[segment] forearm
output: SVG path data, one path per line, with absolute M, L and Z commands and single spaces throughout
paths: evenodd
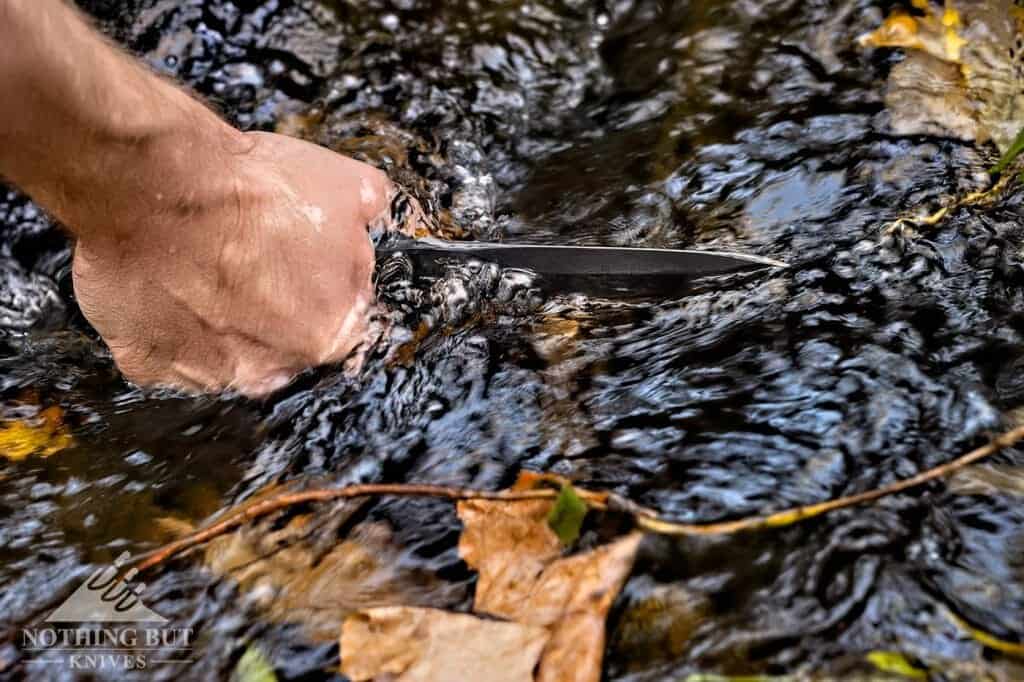
M 188 205 L 204 202 L 203 193 L 216 194 L 220 188 L 194 185 L 197 168 L 218 164 L 243 150 L 242 136 L 182 90 L 153 74 L 105 40 L 75 10 L 60 0 L 0 0 L 0 175 L 22 189 L 71 229 L 80 232 L 126 229 L 152 212 L 188 209 Z M 118 216 L 104 228 L 104 216 Z

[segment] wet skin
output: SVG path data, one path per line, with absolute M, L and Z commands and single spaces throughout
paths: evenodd
M 280 387 L 303 368 L 344 359 L 361 340 L 371 296 L 372 252 L 366 227 L 387 209 L 392 188 L 382 171 L 302 141 L 271 134 L 238 132 L 177 86 L 149 72 L 103 39 L 73 10 L 62 4 L 11 0 L 0 7 L 0 116 L 6 123 L 0 135 L 0 171 L 75 233 L 74 288 L 81 310 L 107 343 L 123 375 L 138 383 L 206 391 L 230 389 L 261 396 Z

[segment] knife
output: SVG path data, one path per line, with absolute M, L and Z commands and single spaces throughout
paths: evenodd
M 595 291 L 625 294 L 657 291 L 695 282 L 708 277 L 787 267 L 785 262 L 759 256 L 717 251 L 625 247 L 536 245 L 472 242 L 450 242 L 430 238 L 416 239 L 400 238 L 376 247 L 378 260 L 402 254 L 410 260 L 417 275 L 438 276 L 450 265 L 474 260 L 494 263 L 505 268 L 529 270 L 539 276 L 541 281 L 556 289 L 570 289 L 587 293 Z

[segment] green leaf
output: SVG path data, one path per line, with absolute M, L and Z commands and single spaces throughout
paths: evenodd
M 278 682 L 274 669 L 264 653 L 256 646 L 250 645 L 237 664 L 232 677 L 232 682 Z
M 1024 129 L 1023 127 L 1009 148 L 1002 156 L 995 166 L 990 169 L 989 173 L 995 175 L 1003 172 L 1016 158 L 1024 149 Z
M 554 532 L 565 547 L 571 545 L 579 536 L 582 524 L 587 512 L 587 505 L 577 494 L 571 485 L 563 485 L 552 509 L 547 518 L 548 525 Z
M 867 661 L 874 665 L 879 671 L 902 676 L 913 679 L 923 680 L 927 678 L 927 672 L 912 665 L 907 660 L 903 655 L 897 652 L 883 651 L 872 651 L 866 655 Z

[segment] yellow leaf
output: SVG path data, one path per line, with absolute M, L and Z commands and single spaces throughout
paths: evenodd
M 73 438 L 63 422 L 63 414 L 59 407 L 53 406 L 43 410 L 33 418 L 15 421 L 0 426 L 0 456 L 13 461 L 19 461 L 33 455 L 47 457 L 73 445 Z
M 927 679 L 927 672 L 909 663 L 903 655 L 897 652 L 885 651 L 872 651 L 866 655 L 866 659 L 880 671 L 891 674 L 899 675 L 911 679 Z
M 232 682 L 278 682 L 277 677 L 272 665 L 263 652 L 255 646 L 250 646 L 239 661 L 232 676 Z

